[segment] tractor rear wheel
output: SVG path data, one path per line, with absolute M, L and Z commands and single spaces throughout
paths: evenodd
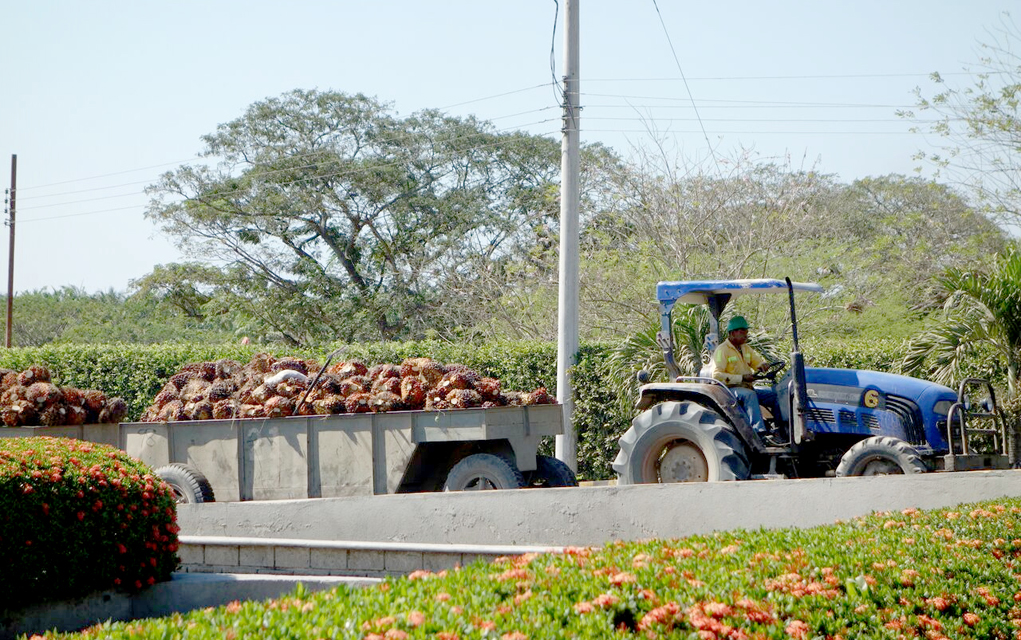
M 651 408 L 635 418 L 630 429 L 619 439 L 620 450 L 613 464 L 620 484 L 692 482 L 743 480 L 749 477 L 750 469 L 743 445 L 727 423 L 714 411 L 690 401 L 678 402 L 665 402 Z
M 873 436 L 860 441 L 846 451 L 842 457 L 835 471 L 836 477 L 926 473 L 928 470 L 915 449 L 905 441 L 887 436 Z

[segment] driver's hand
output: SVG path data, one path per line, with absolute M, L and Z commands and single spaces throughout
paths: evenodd
M 754 382 L 756 379 L 754 374 L 743 374 L 742 378 L 744 382 Z

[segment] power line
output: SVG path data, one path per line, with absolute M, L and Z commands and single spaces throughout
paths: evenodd
M 911 108 L 916 105 L 900 105 L 856 103 L 807 102 L 791 101 L 743 100 L 701 98 L 699 103 L 713 102 L 747 104 L 755 105 L 795 106 L 802 107 L 831 107 L 854 108 Z M 627 99 L 636 99 L 659 100 L 674 102 L 683 101 L 687 103 L 691 100 L 669 96 L 655 96 L 620 94 L 583 93 L 586 96 Z
M 275 187 L 282 187 L 318 179 L 350 176 L 354 176 L 368 172 L 376 171 L 382 168 L 400 164 L 396 161 L 388 163 L 383 162 L 353 170 L 340 171 L 306 176 L 290 181 L 275 183 Z M 135 207 L 125 207 L 72 214 L 29 219 L 33 222 L 90 215 L 139 208 Z M 319 165 L 313 164 L 300 167 L 292 167 L 268 171 L 261 173 L 256 176 L 261 179 L 274 174 L 294 171 L 303 168 L 315 167 Z M 28 209 L 37 209 L 55 206 L 67 206 L 106 198 L 97 198 L 46 205 L 39 205 Z M 513 142 L 512 140 L 502 140 L 483 145 L 475 145 L 469 148 L 475 150 L 497 147 Z M 216 197 L 230 193 L 214 191 L 202 194 L 204 198 Z M 526 125 L 529 126 L 557 121 L 557 119 L 549 119 Z M 445 140 L 449 142 L 473 136 L 458 136 Z M 541 134 L 535 134 L 540 136 L 553 135 L 555 130 Z M 137 193 L 110 197 L 125 197 L 133 195 L 144 195 Z
M 442 111 L 452 108 L 485 101 L 497 98 L 500 98 L 537 89 L 553 86 L 554 83 L 545 83 L 533 86 L 484 97 L 457 103 L 441 107 L 438 109 Z
M 19 187 L 19 191 L 35 189 L 83 181 L 93 180 L 101 178 L 119 175 L 168 166 L 182 163 L 194 159 L 193 158 L 182 160 L 122 171 L 94 176 L 80 178 L 57 182 L 39 185 L 35 185 L 27 187 Z
M 890 73 L 868 74 L 828 74 L 794 75 L 748 76 L 715 76 L 693 77 L 687 79 L 691 81 L 739 81 L 762 80 L 794 80 L 817 79 L 864 79 L 914 77 L 931 77 L 932 71 L 923 73 Z M 683 78 L 670 77 L 654 78 L 585 78 L 585 83 L 598 82 L 661 82 L 682 80 Z M 975 74 L 967 72 L 941 73 L 940 76 L 974 76 Z
M 722 173 L 715 152 L 702 123 L 692 94 L 677 55 L 664 20 L 658 6 L 657 0 L 653 0 L 653 4 L 662 27 L 674 59 L 676 65 L 683 81 L 694 111 L 699 124 L 708 147 L 709 152 L 712 157 L 718 172 Z

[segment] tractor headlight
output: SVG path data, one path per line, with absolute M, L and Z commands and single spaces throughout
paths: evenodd
M 942 400 L 937 402 L 936 402 L 933 408 L 933 412 L 938 415 L 945 417 L 948 415 L 951 407 L 954 404 L 953 401 L 947 400 Z

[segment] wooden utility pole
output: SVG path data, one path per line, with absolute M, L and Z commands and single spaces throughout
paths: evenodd
M 6 348 L 12 348 L 12 335 L 14 271 L 15 226 L 17 159 L 16 154 L 12 154 L 11 167 L 11 178 L 9 196 L 9 218 L 7 222 L 9 226 L 9 252 L 6 333 Z
M 576 364 L 579 347 L 579 261 L 580 139 L 579 52 L 579 0 L 566 0 L 565 5 L 564 76 L 561 184 L 558 332 L 557 379 L 557 397 L 564 409 L 564 434 L 556 436 L 555 455 L 573 470 L 577 470 L 577 436 L 573 423 L 573 386 L 569 376 L 570 368 Z

